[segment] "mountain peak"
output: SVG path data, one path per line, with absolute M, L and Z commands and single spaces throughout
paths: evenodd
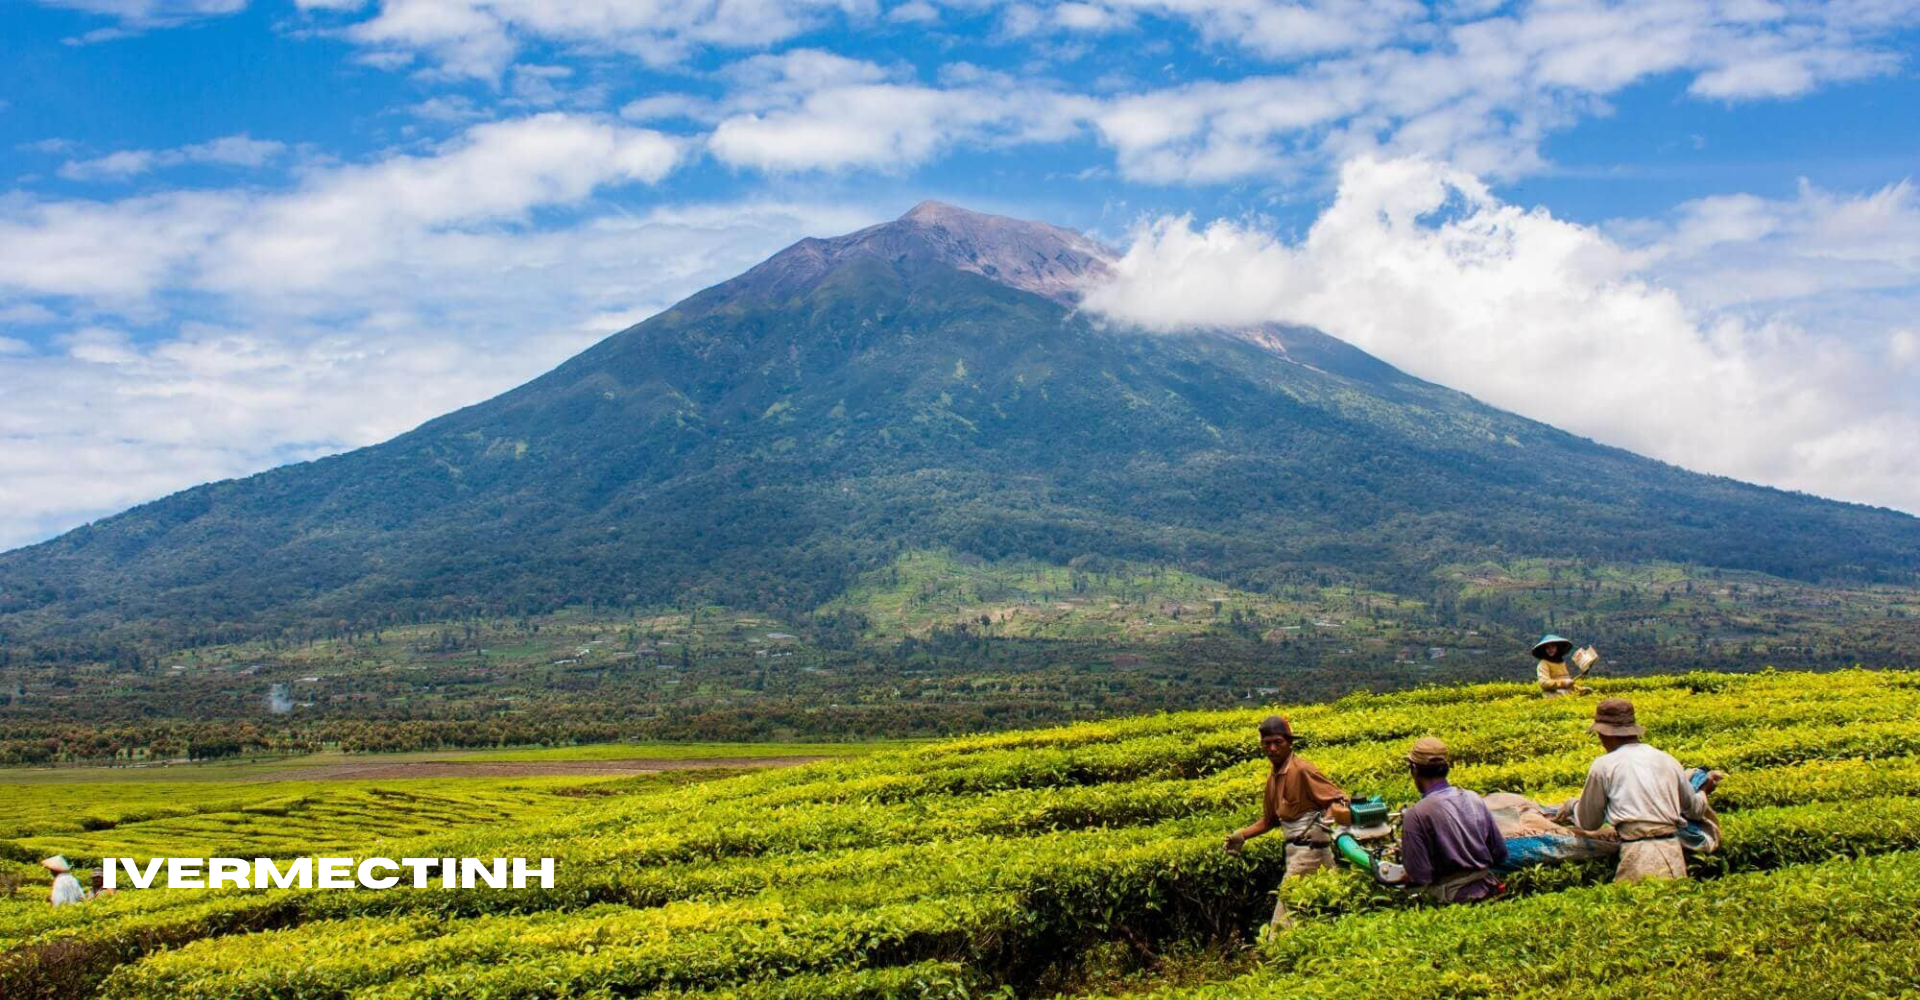
M 1073 233 L 1049 224 L 980 212 L 937 200 L 922 200 L 895 222 L 989 230 L 998 229 L 1020 230 L 1036 228 Z
M 941 266 L 978 274 L 1005 285 L 1069 304 L 1077 302 L 1086 285 L 1108 274 L 1116 252 L 1079 232 L 1049 224 L 982 213 L 934 200 L 924 200 L 897 219 L 838 237 L 803 239 L 724 286 L 730 298 L 745 293 L 780 298 L 809 289 L 848 261 L 875 257 L 899 268 Z
M 922 201 L 900 217 L 898 221 L 908 221 L 928 223 L 934 223 L 944 219 L 963 216 L 981 218 L 996 218 L 932 199 Z

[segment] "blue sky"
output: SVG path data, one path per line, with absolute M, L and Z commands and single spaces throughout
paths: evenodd
M 28 543 L 177 488 L 361 446 L 526 380 L 594 341 L 807 235 L 827 235 L 895 216 L 925 196 L 1089 230 L 1125 255 L 1088 306 L 1155 331 L 1268 320 L 1314 323 L 1409 370 L 1538 419 L 1694 468 L 1852 500 L 1920 510 L 1920 197 L 1909 181 L 1920 165 L 1920 3 L 1293 3 L 1276 0 L 959 0 L 573 0 L 54 0 L 0 4 L 0 548 Z

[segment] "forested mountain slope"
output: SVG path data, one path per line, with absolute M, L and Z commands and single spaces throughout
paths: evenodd
M 839 595 L 854 578 L 909 550 L 940 549 L 992 559 L 1105 557 L 1164 563 L 1251 589 L 1331 577 L 1389 590 L 1418 589 L 1438 564 L 1538 555 L 1616 562 L 1659 560 L 1760 571 L 1787 578 L 1912 581 L 1920 562 L 1920 519 L 1699 475 L 1557 431 L 1414 378 L 1319 332 L 1291 327 L 1154 336 L 1075 311 L 1075 289 L 1105 272 L 1105 250 L 1075 233 L 927 203 L 897 221 L 831 240 L 808 240 L 595 346 L 533 382 L 373 447 L 180 493 L 0 558 L 0 632 L 27 646 L 69 635 L 190 642 L 311 624 L 538 611 L 572 603 L 635 605 L 706 602 L 800 616 Z

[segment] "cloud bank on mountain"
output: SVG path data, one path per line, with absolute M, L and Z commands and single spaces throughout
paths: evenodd
M 1086 306 L 1109 317 L 1163 331 L 1281 321 L 1320 328 L 1417 375 L 1470 393 L 1496 406 L 1685 467 L 1909 510 L 1920 510 L 1920 472 L 1906 459 L 1907 443 L 1920 439 L 1920 367 L 1913 363 L 1911 315 L 1920 301 L 1920 256 L 1913 238 L 1920 205 L 1907 183 L 1856 199 L 1806 189 L 1794 203 L 1749 199 L 1688 205 L 1671 221 L 1623 223 L 1621 237 L 1502 201 L 1474 176 L 1429 160 L 1360 158 L 1344 166 L 1336 199 L 1299 241 L 1288 242 L 1251 223 L 1164 217 L 1144 222 L 1115 268 L 1117 279 L 1088 293 Z M 1888 296 L 1884 306 L 1826 324 L 1821 302 L 1864 282 Z

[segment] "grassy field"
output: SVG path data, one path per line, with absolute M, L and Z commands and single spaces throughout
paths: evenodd
M 853 756 L 906 745 L 915 741 L 872 741 L 853 743 L 769 742 L 761 743 L 689 742 L 623 742 L 550 747 L 509 748 L 494 750 L 439 750 L 372 754 L 318 753 L 264 758 L 256 760 L 177 763 L 166 765 L 27 767 L 0 768 L 0 785 L 162 783 L 220 782 L 275 779 L 298 779 L 308 773 L 364 764 L 394 765 L 436 763 L 482 765 L 487 763 L 624 761 L 643 762 L 755 761 L 768 759 Z
M 449 829 L 475 827 L 552 816 L 579 806 L 578 790 L 613 779 L 556 776 L 511 779 L 469 778 L 380 781 L 190 782 L 97 782 L 0 784 L 0 840 L 9 843 L 8 853 L 24 860 L 62 853 L 75 857 L 197 855 L 289 857 L 366 846 Z
M 443 831 L 537 820 L 577 809 L 583 800 L 643 786 L 656 770 L 666 784 L 769 764 L 861 755 L 901 744 L 691 744 L 623 743 L 572 747 L 354 755 L 329 753 L 248 763 L 0 770 L 0 853 L 19 863 L 62 852 L 73 857 L 125 856 L 142 858 L 172 854 L 287 857 L 358 848 Z M 498 774 L 492 765 L 526 765 L 524 773 Z M 590 765 L 576 773 L 550 773 L 572 764 Z M 374 781 L 354 777 L 366 770 L 387 775 Z M 419 777 L 406 777 L 415 768 L 431 770 Z
M 497 761 L 558 761 L 637 760 L 682 761 L 688 760 L 748 762 L 759 759 L 857 756 L 908 745 L 913 741 L 872 741 L 852 743 L 777 742 L 771 743 L 735 743 L 701 742 L 675 743 L 653 742 L 614 743 L 579 746 L 454 752 L 412 755 L 428 759 L 467 763 Z
M 1511 899 L 1472 909 L 1430 911 L 1345 870 L 1288 881 L 1284 890 L 1303 926 L 1265 941 L 1257 936 L 1281 870 L 1280 847 L 1265 837 L 1237 859 L 1219 851 L 1220 836 L 1255 816 L 1262 769 L 1251 727 L 1265 709 L 1156 716 L 954 741 L 712 781 L 628 781 L 536 814 L 338 849 L 357 854 L 557 857 L 560 884 L 549 890 L 139 892 L 56 912 L 17 904 L 0 911 L 0 996 L 17 997 L 220 998 L 632 997 L 831 998 L 1094 996 L 1149 991 L 1185 998 L 1516 995 L 1768 998 L 1805 990 L 1808 972 L 1830 996 L 1901 997 L 1920 967 L 1920 673 L 1831 673 L 1701 674 L 1601 682 L 1602 691 L 1633 696 L 1654 742 L 1686 762 L 1731 772 L 1716 798 L 1725 834 L 1721 852 L 1695 860 L 1696 882 L 1615 888 L 1601 863 L 1534 869 L 1513 876 Z M 1349 697 L 1291 711 L 1307 755 L 1347 789 L 1405 803 L 1413 794 L 1398 756 L 1414 736 L 1433 732 L 1454 746 L 1459 784 L 1552 800 L 1575 791 L 1597 748 L 1585 730 L 1593 699 L 1542 700 L 1518 684 Z

